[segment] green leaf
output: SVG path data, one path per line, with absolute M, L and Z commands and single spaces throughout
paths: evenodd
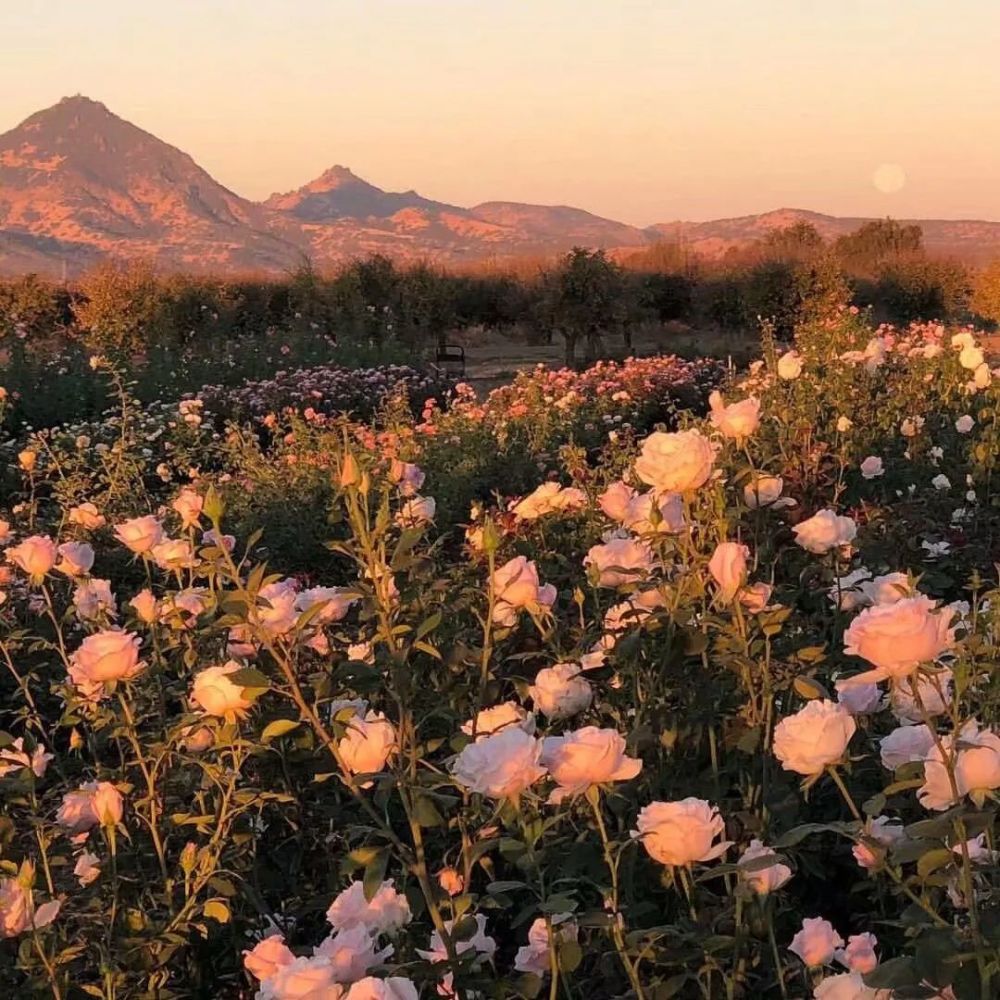
M 381 848 L 366 867 L 363 878 L 363 890 L 366 901 L 370 902 L 382 886 L 389 859 L 389 851 Z
M 278 719 L 273 721 L 266 726 L 261 735 L 261 739 L 265 742 L 269 742 L 290 732 L 296 729 L 300 724 L 300 720 L 282 719 Z
M 270 681 L 265 675 L 255 668 L 243 668 L 243 669 L 227 674 L 226 677 L 230 682 L 241 687 L 248 688 L 253 688 L 266 689 L 270 687 Z

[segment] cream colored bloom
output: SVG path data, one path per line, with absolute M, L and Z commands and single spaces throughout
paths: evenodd
M 707 482 L 712 473 L 716 455 L 716 447 L 696 429 L 674 433 L 654 432 L 644 440 L 639 458 L 634 462 L 634 469 L 640 480 L 660 491 L 683 493 L 696 490 Z
M 550 795 L 548 801 L 556 805 L 567 797 L 583 794 L 590 786 L 633 779 L 642 770 L 642 761 L 625 755 L 625 741 L 617 731 L 588 726 L 559 737 L 544 738 L 540 762 L 548 771 L 558 786 Z
M 464 748 L 455 759 L 452 770 L 456 780 L 470 790 L 496 799 L 515 798 L 546 773 L 540 762 L 542 742 L 517 727 L 509 727 L 483 740 L 471 743 Z
M 644 847 L 653 859 L 663 864 L 673 866 L 688 866 L 698 861 L 710 861 L 721 857 L 733 842 L 727 841 L 713 843 L 718 836 L 724 833 L 725 824 L 717 808 L 705 801 L 692 796 L 682 800 L 669 802 L 655 801 L 644 807 L 638 814 L 636 830 L 630 831 L 633 839 L 641 839 Z
M 857 725 L 845 707 L 830 700 L 813 700 L 798 712 L 781 720 L 775 728 L 773 740 L 773 752 L 782 763 L 783 769 L 809 776 L 820 774 L 827 767 L 841 761 Z

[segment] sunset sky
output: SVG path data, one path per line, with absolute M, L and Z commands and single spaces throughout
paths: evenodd
M 337 162 L 385 189 L 415 188 L 426 196 L 463 205 L 494 199 L 571 204 L 635 224 L 732 216 L 791 206 L 845 215 L 1000 218 L 1000 2 L 982 0 L 395 0 L 9 0 L 0 6 L 0 132 L 65 95 L 83 93 L 187 152 L 222 183 L 253 199 L 297 187 Z

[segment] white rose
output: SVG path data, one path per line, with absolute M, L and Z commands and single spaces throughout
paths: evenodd
M 535 683 L 528 688 L 528 692 L 536 708 L 551 720 L 570 717 L 588 708 L 592 700 L 593 692 L 588 681 L 581 676 L 581 667 L 575 663 L 562 663 L 539 670 L 536 676 Z
M 862 476 L 865 480 L 869 480 L 880 477 L 885 473 L 883 461 L 880 457 L 874 456 L 869 456 L 861 463 L 860 468 Z
M 206 668 L 195 675 L 191 693 L 191 700 L 208 714 L 216 717 L 233 719 L 245 717 L 253 702 L 244 697 L 244 688 L 230 680 L 229 676 L 241 670 L 241 665 L 233 660 L 224 665 Z
M 673 433 L 655 432 L 644 440 L 639 458 L 634 463 L 635 472 L 642 481 L 658 490 L 679 493 L 690 492 L 702 486 L 711 477 L 717 449 L 697 429 Z
M 800 931 L 794 937 L 788 949 L 794 953 L 810 968 L 814 968 L 830 964 L 834 958 L 836 950 L 844 945 L 844 941 L 828 921 L 822 918 L 805 918 Z
M 755 398 L 748 398 L 736 403 L 726 405 L 720 392 L 713 391 L 709 398 L 711 423 L 725 437 L 734 439 L 739 442 L 744 440 L 756 431 L 760 422 L 760 401 Z
M 115 526 L 114 532 L 117 538 L 135 554 L 144 554 L 150 552 L 154 546 L 160 543 L 163 538 L 163 531 L 162 526 L 156 517 L 151 514 L 126 521 L 119 525 Z
M 584 566 L 593 566 L 598 571 L 598 586 L 613 588 L 637 582 L 648 576 L 653 567 L 654 559 L 651 549 L 646 544 L 630 537 L 614 538 L 604 544 L 596 545 L 590 548 L 584 560 Z
M 783 769 L 809 776 L 820 774 L 825 768 L 841 760 L 856 729 L 856 722 L 844 706 L 828 700 L 813 700 L 798 712 L 781 720 L 775 728 L 773 740 L 773 752 L 782 763 Z
M 794 380 L 799 377 L 803 369 L 803 358 L 797 351 L 791 350 L 782 355 L 778 360 L 777 365 L 777 373 L 779 377 L 784 380 Z
M 713 845 L 715 838 L 724 832 L 725 824 L 717 808 L 705 801 L 694 797 L 689 797 L 682 800 L 669 802 L 654 801 L 640 810 L 637 819 L 637 829 L 630 832 L 633 839 L 641 839 L 646 850 L 653 859 L 663 864 L 673 866 L 688 866 L 697 861 L 710 861 L 721 857 L 733 842 L 727 840 Z
M 738 863 L 741 867 L 740 877 L 757 895 L 765 895 L 783 887 L 792 877 L 792 870 L 780 861 L 778 856 L 771 848 L 767 847 L 758 839 L 753 839 L 740 857 Z M 772 862 L 764 867 L 763 862 L 767 860 Z
M 542 742 L 517 727 L 509 727 L 485 739 L 469 744 L 457 755 L 452 768 L 455 779 L 467 789 L 496 799 L 515 798 L 546 773 L 540 762 Z
M 833 510 L 825 509 L 794 526 L 793 530 L 796 536 L 796 541 L 801 547 L 814 554 L 823 554 L 834 548 L 845 546 L 855 539 L 857 529 L 855 523 L 851 518 L 837 515 Z

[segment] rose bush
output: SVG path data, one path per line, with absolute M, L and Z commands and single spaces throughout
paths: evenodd
M 172 408 L 163 426 L 128 402 L 80 445 L 63 430 L 7 443 L 0 583 L 0 987 L 11 996 L 347 998 L 598 996 L 635 998 L 995 997 L 1000 986 L 1000 868 L 994 843 L 1000 756 L 996 550 L 997 385 L 974 333 L 929 326 L 873 329 L 848 311 L 801 330 L 792 354 L 765 340 L 762 362 L 729 378 L 709 415 L 677 407 L 678 362 L 639 362 L 582 373 L 530 373 L 480 404 L 465 393 L 415 414 L 391 403 L 369 420 L 270 411 L 256 424 L 218 421 L 192 399 Z M 694 405 L 715 387 L 689 373 Z M 516 451 L 526 457 L 513 476 L 496 464 Z

